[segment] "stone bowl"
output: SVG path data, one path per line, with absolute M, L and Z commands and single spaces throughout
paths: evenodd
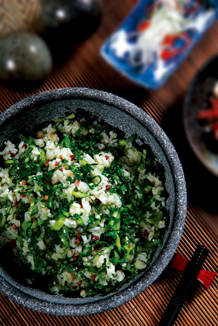
M 38 125 L 50 122 L 57 118 L 64 117 L 73 112 L 82 111 L 84 115 L 88 114 L 93 116 L 100 122 L 106 123 L 123 132 L 127 138 L 132 134 L 136 134 L 136 141 L 139 145 L 146 143 L 151 149 L 156 158 L 156 162 L 163 170 L 164 181 L 167 194 L 166 207 L 168 214 L 168 222 L 162 239 L 163 245 L 158 248 L 154 255 L 149 268 L 106 295 L 97 295 L 93 297 L 79 298 L 68 297 L 63 295 L 48 295 L 38 288 L 32 288 L 16 277 L 16 273 L 12 271 L 6 262 L 0 260 L 0 288 L 1 292 L 17 303 L 42 313 L 67 316 L 76 316 L 97 313 L 114 308 L 133 298 L 143 291 L 158 278 L 171 260 L 178 245 L 184 228 L 187 204 L 186 186 L 182 167 L 177 154 L 172 144 L 166 135 L 156 122 L 141 109 L 128 101 L 112 94 L 102 91 L 83 88 L 66 88 L 48 91 L 29 97 L 15 104 L 0 115 L 0 149 L 6 140 L 12 139 L 17 132 L 32 133 Z

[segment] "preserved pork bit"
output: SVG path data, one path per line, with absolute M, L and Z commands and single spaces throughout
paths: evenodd
M 44 133 L 40 131 L 39 133 L 38 131 L 37 138 L 37 139 L 41 139 L 46 135 Z
M 142 228 L 141 231 L 142 237 L 147 241 L 149 236 L 149 232 L 144 228 Z
M 16 246 L 16 240 L 12 240 L 11 239 L 10 244 L 12 247 Z
M 18 207 L 19 203 L 16 199 L 14 206 L 16 209 Z
M 55 133 L 50 133 L 49 136 L 51 140 L 53 140 L 54 134 Z

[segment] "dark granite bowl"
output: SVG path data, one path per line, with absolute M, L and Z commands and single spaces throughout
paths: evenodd
M 167 195 L 166 206 L 168 213 L 168 224 L 163 237 L 163 245 L 157 249 L 148 270 L 142 272 L 133 279 L 106 295 L 83 298 L 73 298 L 60 295 L 49 295 L 38 289 L 29 287 L 22 281 L 17 279 L 15 274 L 10 268 L 7 262 L 1 260 L 0 271 L 0 291 L 16 302 L 34 310 L 41 312 L 59 315 L 86 315 L 114 308 L 128 301 L 146 289 L 163 271 L 171 260 L 179 242 L 183 231 L 185 220 L 187 203 L 186 194 L 186 187 L 182 167 L 177 154 L 172 144 L 158 124 L 137 106 L 117 96 L 102 91 L 80 88 L 67 88 L 49 91 L 27 98 L 17 103 L 0 115 L 0 148 L 5 140 L 12 139 L 17 132 L 32 133 L 38 125 L 52 121 L 56 118 L 64 117 L 73 112 L 82 111 L 77 108 L 83 108 L 83 113 L 93 115 L 100 121 L 107 123 L 120 130 L 128 137 L 133 133 L 137 135 L 136 141 L 139 145 L 145 143 L 151 148 L 156 158 L 157 164 L 162 167 Z

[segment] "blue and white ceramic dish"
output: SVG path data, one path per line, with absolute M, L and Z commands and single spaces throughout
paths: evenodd
M 101 49 L 101 53 L 104 58 L 118 70 L 134 82 L 143 86 L 149 89 L 155 89 L 163 85 L 166 80 L 178 66 L 190 51 L 203 34 L 211 25 L 217 17 L 218 11 L 218 0 L 141 0 L 126 20 L 105 43 Z

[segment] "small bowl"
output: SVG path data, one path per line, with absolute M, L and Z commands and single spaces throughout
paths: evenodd
M 53 295 L 47 294 L 38 289 L 30 287 L 16 278 L 7 263 L 0 262 L 0 291 L 16 302 L 24 306 L 40 312 L 58 315 L 72 316 L 93 314 L 117 307 L 138 295 L 156 280 L 169 263 L 179 243 L 184 227 L 187 205 L 186 186 L 182 167 L 177 154 L 172 144 L 158 124 L 141 109 L 129 102 L 115 95 L 101 91 L 82 88 L 66 88 L 44 92 L 27 98 L 15 104 L 0 115 L 0 148 L 5 140 L 12 139 L 17 132 L 31 133 L 39 125 L 52 121 L 57 118 L 64 117 L 82 108 L 86 112 L 93 115 L 100 121 L 108 124 L 122 131 L 128 138 L 132 133 L 136 134 L 136 140 L 139 145 L 145 143 L 150 147 L 160 165 L 163 167 L 165 182 L 165 186 L 168 197 L 166 201 L 166 208 L 169 215 L 168 223 L 163 238 L 163 245 L 158 248 L 148 269 L 106 295 L 82 298 L 72 298 L 61 295 Z
M 218 176 L 218 143 L 212 136 L 211 132 L 207 132 L 206 126 L 202 125 L 199 121 L 197 117 L 200 112 L 204 110 L 208 109 L 208 98 L 211 96 L 213 87 L 215 82 L 218 81 L 218 56 L 216 55 L 209 60 L 197 73 L 193 79 L 190 85 L 186 94 L 184 103 L 183 112 L 183 121 L 185 132 L 191 148 L 199 160 L 206 168 L 209 171 L 216 176 Z

